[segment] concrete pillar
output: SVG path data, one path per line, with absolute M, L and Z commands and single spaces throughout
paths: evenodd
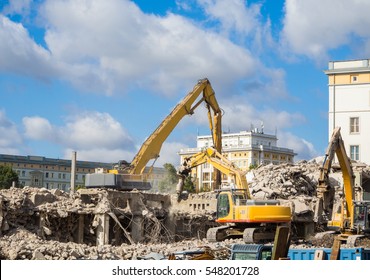
M 44 212 L 40 212 L 39 219 L 39 226 L 38 235 L 43 238 L 45 238 L 44 228 L 45 224 L 46 214 Z
M 74 238 L 76 243 L 82 244 L 83 243 L 84 229 L 84 215 L 80 214 L 82 215 L 79 215 L 77 227 Z
M 131 232 L 131 236 L 133 240 L 135 243 L 140 242 L 143 240 L 143 227 L 142 229 L 143 223 L 142 224 L 143 217 L 140 215 L 135 215 L 132 220 Z
M 98 225 L 96 229 L 97 242 L 95 243 L 98 245 L 96 246 L 109 244 L 109 215 L 105 214 L 96 214 L 96 217 L 98 221 Z
M 115 244 L 112 244 L 117 246 L 120 245 L 122 242 L 122 237 L 123 233 L 120 227 L 116 226 L 114 233 Z
M 304 238 L 308 238 L 312 236 L 313 234 L 314 236 L 315 230 L 315 224 L 312 222 L 308 222 L 310 223 L 305 223 L 304 226 Z
M 76 170 L 76 152 L 74 151 L 72 152 L 71 169 L 71 177 L 70 188 L 70 192 L 73 193 L 75 192 L 75 186 Z

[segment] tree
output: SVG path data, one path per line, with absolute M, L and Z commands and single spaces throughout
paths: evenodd
M 0 189 L 9 189 L 12 185 L 12 184 L 14 181 L 17 187 L 19 184 L 19 178 L 17 173 L 9 166 L 5 165 L 6 166 L 0 166 Z
M 160 192 L 166 192 L 173 193 L 176 191 L 176 187 L 178 180 L 177 172 L 175 168 L 172 164 L 168 163 L 166 163 L 162 166 L 165 168 L 166 172 L 164 179 L 159 182 L 158 188 Z
M 183 190 L 188 192 L 191 193 L 195 193 L 195 187 L 193 179 L 194 178 L 190 175 L 185 178 Z

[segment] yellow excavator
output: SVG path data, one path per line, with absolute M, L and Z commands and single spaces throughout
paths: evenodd
M 215 93 L 208 78 L 200 79 L 194 87 L 176 107 L 171 112 L 161 123 L 151 135 L 145 141 L 130 164 L 125 161 L 120 161 L 112 170 L 107 170 L 99 168 L 93 173 L 86 175 L 85 183 L 85 187 L 90 188 L 112 188 L 120 190 L 130 190 L 134 189 L 143 190 L 147 190 L 151 188 L 149 178 L 154 164 L 159 155 L 162 145 L 169 135 L 180 121 L 186 115 L 192 115 L 197 107 L 204 102 L 208 112 L 208 117 L 214 146 L 217 151 L 221 151 L 222 144 L 221 140 L 222 134 L 222 128 L 221 124 L 222 112 L 215 97 Z M 152 166 L 147 172 L 146 166 L 151 159 L 155 159 Z M 215 179 L 216 183 L 222 181 L 219 172 Z
M 291 210 L 289 206 L 280 205 L 279 200 L 257 200 L 253 199 L 250 193 L 246 179 L 245 172 L 241 170 L 214 148 L 209 147 L 198 153 L 184 159 L 182 164 L 178 171 L 179 177 L 179 181 L 177 191 L 180 196 L 185 178 L 191 173 L 191 169 L 206 162 L 222 173 L 227 175 L 232 181 L 217 190 L 217 203 L 216 222 L 224 225 L 208 229 L 206 238 L 210 241 L 221 241 L 227 238 L 243 238 L 244 242 L 249 243 L 256 243 L 274 240 L 275 232 L 278 225 L 286 225 L 290 226 L 291 218 Z
M 336 126 L 333 132 L 327 148 L 322 168 L 320 170 L 319 183 L 317 189 L 317 200 L 314 219 L 317 223 L 323 224 L 327 223 L 327 228 L 336 232 L 340 232 L 345 239 L 351 236 L 356 238 L 358 234 L 370 233 L 369 221 L 370 219 L 370 201 L 361 200 L 357 201 L 354 200 L 356 188 L 355 189 L 354 178 L 355 178 L 351 162 L 347 155 L 342 137 L 340 132 L 341 128 Z M 339 201 L 334 204 L 334 198 L 335 190 L 329 185 L 329 174 L 335 154 L 337 156 L 342 173 L 343 181 L 343 195 Z

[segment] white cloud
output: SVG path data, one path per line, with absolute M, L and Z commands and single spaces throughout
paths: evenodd
M 224 83 L 231 83 L 251 72 L 256 61 L 247 50 L 234 44 L 229 40 L 216 33 L 203 30 L 184 17 L 173 14 L 169 14 L 164 17 L 144 14 L 133 2 L 113 0 L 107 1 L 47 1 L 43 7 L 42 12 L 47 28 L 45 40 L 53 57 L 64 73 L 64 77 L 78 86 L 88 90 L 103 91 L 109 93 L 124 92 L 133 87 L 137 86 L 153 89 L 165 94 L 173 94 L 189 82 L 205 77 L 215 77 Z
M 222 29 L 229 33 L 230 32 L 236 32 L 242 34 L 246 36 L 251 33 L 254 33 L 256 29 L 260 27 L 260 24 L 258 20 L 260 16 L 260 4 L 253 4 L 248 8 L 245 1 L 237 0 L 198 0 L 199 3 L 204 7 L 205 11 L 211 18 L 219 20 Z
M 93 149 L 99 147 L 110 149 L 125 148 L 129 149 L 133 148 L 133 143 L 131 138 L 119 122 L 115 120 L 112 116 L 107 113 L 93 112 L 85 112 L 68 118 L 64 128 L 59 130 L 58 134 L 61 140 L 69 146 L 74 147 L 77 149 Z
M 213 21 L 217 23 L 216 26 L 219 25 L 220 33 L 241 45 L 246 46 L 252 50 L 256 54 L 263 52 L 267 46 L 273 46 L 275 43 L 271 34 L 271 23 L 269 19 L 265 19 L 261 14 L 262 3 L 252 3 L 248 4 L 247 1 L 237 0 L 198 0 L 198 2 L 205 11 L 205 12 L 208 17 L 208 21 Z
M 242 130 L 250 130 L 251 126 L 259 127 L 262 121 L 267 132 L 273 132 L 277 129 L 282 130 L 290 128 L 294 126 L 303 124 L 307 121 L 304 116 L 298 112 L 279 111 L 270 107 L 266 107 L 262 109 L 257 109 L 253 104 L 249 103 L 243 98 L 235 96 L 223 101 L 220 106 L 224 112 L 222 119 L 222 125 L 224 130 L 227 131 L 230 129 L 234 132 L 238 132 Z M 190 122 L 201 125 L 208 126 L 208 119 L 206 110 L 203 108 L 199 108 L 199 111 L 192 116 L 185 121 L 188 125 Z
M 46 29 L 45 38 L 46 49 L 35 43 L 22 24 L 17 24 L 0 14 L 0 70 L 45 79 L 55 78 L 72 83 L 80 89 L 110 94 L 132 92 L 139 88 L 154 90 L 167 95 L 174 95 L 183 90 L 200 78 L 209 77 L 217 94 L 220 105 L 225 111 L 223 122 L 224 129 L 243 130 L 250 128 L 251 123 L 257 126 L 263 120 L 266 130 L 274 131 L 276 127 L 282 130 L 304 123 L 305 119 L 300 113 L 280 111 L 271 108 L 271 101 L 288 97 L 284 71 L 265 67 L 250 50 L 265 49 L 264 43 L 272 41 L 269 21 L 262 18 L 260 14 L 261 4 L 248 4 L 244 1 L 207 0 L 197 1 L 206 11 L 208 18 L 220 24 L 222 33 L 213 26 L 208 29 L 184 17 L 170 13 L 163 17 L 144 13 L 131 1 L 118 0 L 104 1 L 46 0 L 37 14 L 39 23 Z M 30 139 L 51 141 L 63 147 L 68 155 L 71 150 L 77 150 L 81 158 L 112 161 L 127 156 L 131 160 L 135 149 L 133 141 L 122 125 L 108 114 L 89 112 L 69 117 L 62 126 L 58 126 L 41 117 L 24 117 L 25 136 Z M 305 39 L 291 27 L 292 9 L 287 6 L 295 1 L 287 1 L 285 39 L 296 52 L 305 51 Z M 168 142 L 162 147 L 160 161 L 172 161 L 182 144 L 176 142 Z M 191 122 L 208 127 L 207 113 L 197 112 L 192 119 L 185 121 L 185 125 Z M 24 12 L 29 6 L 22 6 L 15 0 L 12 4 L 12 12 Z M 266 103 L 264 107 L 256 105 L 256 101 Z M 166 153 L 166 145 L 171 152 Z M 310 28 L 302 25 L 301 29 Z M 309 149 L 309 145 L 302 146 Z
M 364 43 L 368 44 L 370 37 L 370 30 L 368 27 L 370 23 L 370 19 L 368 12 L 370 9 L 370 2 L 366 0 L 349 1 L 345 0 L 319 0 L 313 1 L 291 0 L 287 0 L 285 4 L 285 9 L 284 28 L 282 34 L 282 38 L 286 54 L 292 51 L 297 54 L 305 55 L 318 61 L 327 61 L 328 51 L 335 49 L 348 44 L 352 42 L 353 37 L 357 37 L 362 38 Z
M 77 149 L 79 150 L 68 148 L 64 149 L 63 158 L 69 159 L 72 155 L 72 151 L 75 151 L 77 156 L 77 160 L 89 161 L 102 162 L 112 163 L 116 163 L 120 160 L 125 160 L 129 162 L 134 158 L 134 152 L 123 149 L 108 149 L 104 147 L 96 147 L 98 148 L 86 149 Z
M 176 169 L 180 166 L 180 157 L 178 153 L 179 153 L 181 149 L 185 149 L 190 147 L 182 143 L 176 142 L 164 142 L 162 148 L 160 152 L 160 156 L 157 160 L 155 166 L 162 167 L 165 163 L 169 163 L 173 164 Z
M 53 65 L 50 61 L 50 54 L 43 48 L 35 43 L 30 37 L 27 30 L 22 26 L 24 25 L 12 21 L 0 14 L 0 70 L 5 72 L 6 71 L 29 76 L 34 78 L 45 79 L 55 75 L 55 69 Z
M 100 161 L 105 158 L 108 162 L 116 160 L 123 159 L 122 157 L 128 155 L 132 156 L 133 152 L 135 148 L 130 135 L 125 130 L 120 123 L 107 113 L 91 112 L 84 112 L 77 115 L 68 117 L 65 124 L 61 126 L 52 125 L 47 119 L 40 117 L 24 117 L 23 122 L 25 130 L 25 136 L 30 139 L 35 140 L 43 140 L 52 142 L 58 144 L 66 151 L 65 154 L 72 150 L 77 151 L 80 155 L 81 159 Z
M 9 154 L 18 154 L 20 153 L 19 146 L 21 145 L 23 141 L 22 137 L 17 128 L 15 123 L 14 123 L 7 118 L 5 111 L 1 110 L 0 111 L 0 153 Z
M 296 155 L 294 159 L 295 161 L 304 160 L 310 160 L 319 156 L 321 156 L 318 152 L 314 147 L 313 144 L 303 138 L 298 137 L 289 132 L 279 132 L 278 135 L 278 143 L 284 143 L 281 146 L 286 148 L 293 149 L 296 154 L 297 152 L 297 157 Z
M 47 119 L 41 117 L 35 116 L 33 117 L 24 117 L 23 120 L 23 124 L 25 128 L 25 137 L 35 140 L 49 140 L 56 139 L 55 130 Z
M 9 0 L 9 3 L 3 9 L 3 13 L 6 14 L 17 14 L 28 15 L 30 12 L 31 4 L 32 0 Z
M 116 162 L 120 160 L 125 160 L 129 162 L 134 158 L 136 152 L 141 148 L 135 146 L 131 137 L 125 130 L 120 123 L 107 113 L 93 112 L 85 112 L 67 118 L 65 124 L 61 126 L 52 125 L 47 119 L 40 117 L 24 117 L 23 122 L 26 137 L 33 140 L 42 140 L 52 142 L 61 146 L 64 151 L 63 154 L 64 158 L 70 158 L 72 151 L 76 151 L 79 160 L 110 162 Z M 178 152 L 183 148 L 188 148 L 184 144 L 176 142 L 164 142 L 160 152 L 160 156 L 154 165 L 162 167 L 164 163 L 170 163 L 176 166 L 179 165 L 179 157 Z M 148 164 L 152 164 L 151 160 Z

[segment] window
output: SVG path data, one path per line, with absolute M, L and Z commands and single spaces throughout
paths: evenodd
M 351 145 L 350 148 L 350 156 L 351 160 L 355 160 L 358 161 L 359 159 L 359 146 L 357 145 Z
M 351 117 L 350 120 L 350 133 L 359 133 L 359 117 Z
M 229 199 L 228 194 L 221 194 L 218 196 L 218 200 L 217 207 L 218 217 L 222 218 L 228 215 L 230 210 L 229 205 Z

